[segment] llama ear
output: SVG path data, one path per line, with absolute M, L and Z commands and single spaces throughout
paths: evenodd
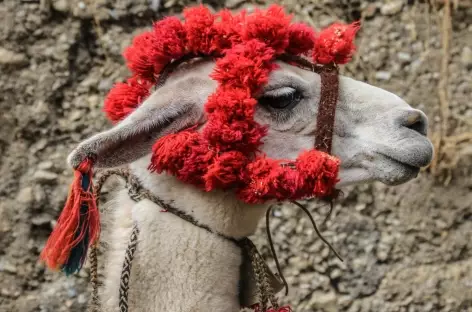
M 155 92 L 147 99 L 132 113 L 119 123 L 109 130 L 99 133 L 80 143 L 68 157 L 68 164 L 74 168 L 77 168 L 81 162 L 88 158 L 92 158 L 95 167 L 100 168 L 114 167 L 135 161 L 150 152 L 153 145 L 157 138 L 168 134 L 177 132 L 185 128 L 198 123 L 202 115 L 202 111 L 195 101 L 196 99 L 178 97 L 172 92 L 163 92 Z

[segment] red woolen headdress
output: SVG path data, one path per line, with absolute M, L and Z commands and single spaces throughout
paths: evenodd
M 316 196 L 323 197 L 330 195 L 337 180 L 339 160 L 325 152 L 314 150 L 304 152 L 289 166 L 281 166 L 288 161 L 271 159 L 260 152 L 259 148 L 268 128 L 254 121 L 254 113 L 257 102 L 256 97 L 268 79 L 270 71 L 276 68 L 275 59 L 283 54 L 296 55 L 312 55 L 314 62 L 320 64 L 344 64 L 350 60 L 355 49 L 353 40 L 358 27 L 357 23 L 351 25 L 335 24 L 317 34 L 309 27 L 300 23 L 290 24 L 291 17 L 285 14 L 281 6 L 273 5 L 266 10 L 257 10 L 248 16 L 245 11 L 234 15 L 226 10 L 214 15 L 204 6 L 184 9 L 184 24 L 175 17 L 168 17 L 154 24 L 154 29 L 137 36 L 123 54 L 133 75 L 127 82 L 115 85 L 106 98 L 105 111 L 112 122 L 119 122 L 138 106 L 149 93 L 150 87 L 155 84 L 164 68 L 172 62 L 189 55 L 215 57 L 216 65 L 211 77 L 218 82 L 218 89 L 209 97 L 205 107 L 207 122 L 201 132 L 191 129 L 168 135 L 158 140 L 153 147 L 153 156 L 149 169 L 158 173 L 166 172 L 175 176 L 184 182 L 192 184 L 206 191 L 217 189 L 235 189 L 240 199 L 248 203 L 260 203 L 271 199 L 284 200 Z
M 338 180 L 339 160 L 329 154 L 331 146 L 316 145 L 317 149 L 302 152 L 296 160 L 271 159 L 260 151 L 263 137 L 267 134 L 267 127 L 253 120 L 258 97 L 271 72 L 278 67 L 274 61 L 284 55 L 311 57 L 314 63 L 331 66 L 346 63 L 350 60 L 355 49 L 353 39 L 359 27 L 357 23 L 349 25 L 335 24 L 317 34 L 309 27 L 300 23 L 291 24 L 291 17 L 285 14 L 281 6 L 273 5 L 266 10 L 257 10 L 249 15 L 244 11 L 234 14 L 226 10 L 213 14 L 203 6 L 184 9 L 184 23 L 175 17 L 168 17 L 155 23 L 153 29 L 137 36 L 123 54 L 133 75 L 126 82 L 116 84 L 110 91 L 105 100 L 104 109 L 109 119 L 116 123 L 123 119 L 136 109 L 147 97 L 167 66 L 184 58 L 207 56 L 216 59 L 216 65 L 211 77 L 219 83 L 216 91 L 210 95 L 204 107 L 207 121 L 200 132 L 195 127 L 161 137 L 153 146 L 150 170 L 159 173 L 166 172 L 205 191 L 211 191 L 217 189 L 234 190 L 239 198 L 246 203 L 260 203 L 269 200 L 293 200 L 315 196 L 324 197 L 331 195 Z M 91 159 L 76 171 L 76 179 L 64 210 L 41 256 L 51 267 L 60 268 L 70 273 L 77 271 L 82 266 L 88 246 L 96 240 L 99 230 L 98 213 L 91 191 Z

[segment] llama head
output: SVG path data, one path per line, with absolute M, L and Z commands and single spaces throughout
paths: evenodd
M 280 7 L 274 5 L 266 11 L 257 11 L 249 16 L 244 13 L 233 15 L 226 11 L 215 16 L 202 6 L 185 11 L 185 25 L 176 19 L 168 18 L 155 24 L 154 32 L 147 32 L 137 37 L 125 53 L 130 68 L 135 75 L 125 83 L 118 84 L 110 93 L 104 106 L 110 118 L 118 123 L 113 129 L 97 135 L 81 144 L 69 159 L 74 168 L 87 157 L 93 156 L 96 166 L 109 167 L 131 162 L 153 151 L 149 169 L 158 173 L 167 172 L 186 182 L 208 191 L 216 189 L 234 189 L 240 198 L 249 203 L 330 195 L 337 180 L 340 161 L 339 185 L 377 180 L 390 184 L 398 184 L 414 177 L 421 166 L 427 165 L 431 161 L 432 147 L 426 136 L 426 118 L 422 112 L 415 110 L 391 93 L 345 77 L 339 77 L 339 92 L 330 95 L 337 106 L 333 129 L 333 157 L 323 152 L 331 152 L 330 147 L 322 151 L 313 150 L 320 108 L 322 77 L 316 72 L 299 68 L 291 62 L 280 62 L 281 56 L 311 54 L 316 63 L 331 66 L 349 61 L 354 50 L 353 39 L 359 25 L 336 24 L 316 35 L 312 30 L 302 24 L 292 24 Z M 153 89 L 153 85 L 165 75 L 166 66 L 188 55 L 209 55 L 217 62 L 201 61 L 178 68 L 159 89 Z

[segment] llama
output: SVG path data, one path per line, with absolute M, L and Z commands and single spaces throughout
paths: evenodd
M 252 235 L 270 205 L 282 198 L 275 196 L 267 200 L 241 200 L 231 187 L 207 189 L 196 186 L 194 181 L 203 177 L 193 175 L 183 177 L 170 169 L 158 174 L 152 170 L 155 159 L 164 148 L 155 142 L 179 133 L 197 137 L 202 133 L 211 121 L 208 101 L 223 82 L 215 80 L 215 73 L 222 65 L 212 59 L 201 58 L 177 66 L 161 85 L 125 115 L 113 127 L 82 142 L 71 154 L 68 160 L 72 167 L 78 168 L 89 155 L 94 155 L 93 165 L 98 168 L 110 168 L 126 165 L 139 180 L 140 184 L 163 202 L 174 207 L 211 231 L 205 229 L 164 210 L 161 206 L 148 199 L 133 201 L 126 190 L 118 190 L 109 205 L 111 213 L 110 231 L 107 235 L 109 249 L 106 256 L 105 280 L 100 296 L 103 312 L 116 311 L 119 307 L 121 274 L 129 240 L 135 226 L 139 227 L 139 236 L 131 270 L 127 305 L 130 311 L 150 312 L 155 311 L 239 311 L 241 307 L 238 286 L 242 261 L 242 249 L 233 241 Z M 391 185 L 403 183 L 416 177 L 421 167 L 428 165 L 432 157 L 432 145 L 426 136 L 427 120 L 423 112 L 412 108 L 395 94 L 344 76 L 338 76 L 339 86 L 335 99 L 336 112 L 332 129 L 332 154 L 340 160 L 338 188 L 348 185 L 378 181 Z M 318 131 L 319 103 L 323 102 L 323 76 L 319 72 L 307 70 L 279 58 L 272 58 L 266 81 L 260 84 L 252 118 L 259 124 L 268 126 L 263 136 L 263 144 L 258 144 L 258 152 L 272 159 L 299 159 L 300 152 L 312 149 Z M 270 27 L 279 27 L 279 21 L 286 19 L 277 6 L 265 12 L 258 12 L 258 18 L 276 17 L 277 22 L 269 18 Z M 301 48 L 300 53 L 314 49 L 315 60 L 326 65 L 318 48 L 314 47 Z M 277 38 L 263 38 L 275 50 L 281 33 L 277 31 Z M 201 7 L 190 12 L 207 17 L 209 13 Z M 176 144 L 165 151 L 172 154 L 180 146 Z M 212 154 L 210 144 L 204 153 L 220 157 L 220 153 Z M 338 52 L 334 56 L 338 63 L 345 63 Z M 138 75 L 145 80 L 145 74 L 142 70 Z M 301 35 L 309 31 L 304 27 Z M 130 51 L 128 60 L 133 59 Z M 280 27 L 288 27 L 288 22 Z

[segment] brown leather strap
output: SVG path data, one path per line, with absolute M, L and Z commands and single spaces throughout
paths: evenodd
M 333 133 L 335 118 L 336 107 L 338 96 L 339 83 L 338 76 L 338 71 L 336 67 L 332 66 L 324 66 L 320 74 L 321 78 L 321 84 L 320 101 L 318 111 L 315 138 L 315 149 L 328 153 L 331 153 Z
M 292 55 L 284 54 L 278 57 L 279 59 L 295 66 L 318 73 L 321 78 L 320 103 L 319 101 L 315 138 L 315 149 L 328 153 L 331 153 L 333 132 L 334 126 L 336 106 L 338 97 L 339 84 L 338 75 L 338 68 L 334 65 L 321 65 L 315 64 L 302 57 Z

